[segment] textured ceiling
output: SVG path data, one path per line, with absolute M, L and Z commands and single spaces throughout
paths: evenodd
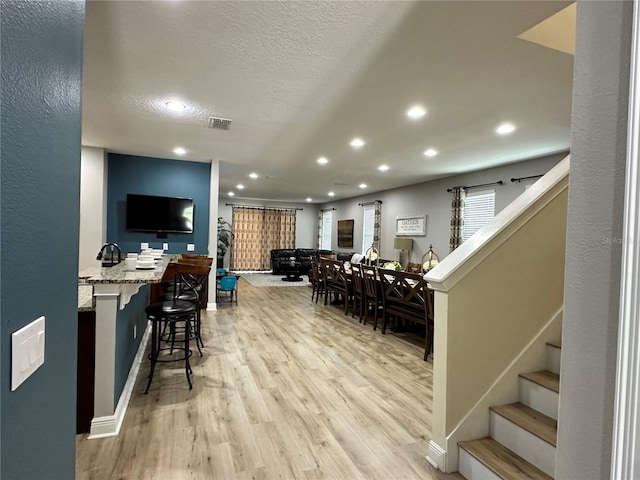
M 83 111 L 83 144 L 129 154 L 200 161 L 220 160 L 220 190 L 223 195 L 241 181 L 247 188 L 235 197 L 299 201 L 311 196 L 315 202 L 328 202 L 327 192 L 334 191 L 339 199 L 562 151 L 569 148 L 573 56 L 519 39 L 518 35 L 567 6 L 570 2 L 540 1 L 403 2 L 135 1 L 88 1 L 86 11 Z M 414 103 L 424 104 L 429 113 L 419 121 L 409 121 L 404 112 Z M 233 119 L 230 131 L 208 129 L 208 117 L 217 116 Z M 518 128 L 511 136 L 499 137 L 493 131 L 502 121 L 513 122 Z M 169 111 L 164 103 L 175 98 L 188 106 L 179 114 Z M 368 142 L 359 150 L 352 149 L 348 142 L 356 135 Z M 441 153 L 430 160 L 421 153 L 431 146 Z M 179 145 L 188 150 L 184 157 L 175 156 L 172 150 Z M 331 163 L 320 167 L 314 160 L 325 155 Z M 391 170 L 381 174 L 376 168 L 384 162 Z M 246 177 L 253 170 L 261 176 L 256 181 Z M 363 191 L 357 186 L 364 181 L 369 187 Z

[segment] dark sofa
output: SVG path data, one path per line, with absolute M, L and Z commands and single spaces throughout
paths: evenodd
M 284 274 L 286 266 L 288 265 L 291 257 L 295 257 L 297 262 L 301 262 L 300 273 L 307 274 L 311 268 L 311 263 L 313 258 L 317 258 L 321 255 L 336 255 L 337 260 L 349 261 L 353 255 L 353 252 L 349 253 L 337 253 L 330 250 L 324 250 L 301 248 L 296 249 L 277 249 L 271 250 L 271 266 L 273 274 Z

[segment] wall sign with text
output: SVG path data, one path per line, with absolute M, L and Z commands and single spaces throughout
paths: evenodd
M 397 217 L 396 220 L 396 236 L 422 236 L 426 235 L 426 215 L 417 216 Z

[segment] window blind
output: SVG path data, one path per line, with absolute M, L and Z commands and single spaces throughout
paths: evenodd
M 363 237 L 362 254 L 364 255 L 367 249 L 372 245 L 373 241 L 374 234 L 375 212 L 375 205 L 368 205 L 363 207 Z
M 495 216 L 495 190 L 483 191 L 466 195 L 465 199 L 464 210 L 463 241 L 465 241 L 473 235 L 477 231 L 488 223 Z
M 322 232 L 320 249 L 331 250 L 332 224 L 332 211 L 323 212 L 322 223 Z

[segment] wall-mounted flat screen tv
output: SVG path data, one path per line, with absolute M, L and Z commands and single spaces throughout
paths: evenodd
M 185 198 L 128 194 L 126 208 L 126 229 L 134 231 L 143 231 L 163 233 L 193 233 L 194 219 L 194 206 L 192 198 Z

